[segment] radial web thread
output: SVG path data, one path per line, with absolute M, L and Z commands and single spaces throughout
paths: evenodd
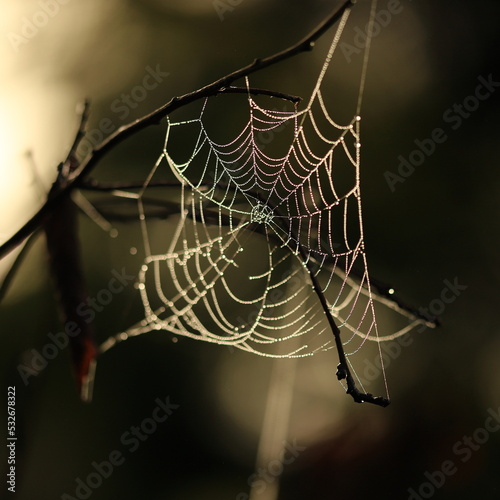
M 327 105 L 327 72 L 347 19 L 347 13 L 340 23 L 312 93 L 305 106 L 297 105 L 281 110 L 267 108 L 251 95 L 249 81 L 244 81 L 249 93 L 230 98 L 245 99 L 248 119 L 243 127 L 221 142 L 206 123 L 205 114 L 228 95 L 205 99 L 196 118 L 175 122 L 168 116 L 164 147 L 136 199 L 146 257 L 137 276 L 144 312 L 142 321 L 103 344 L 100 351 L 105 351 L 117 341 L 154 330 L 163 330 L 178 335 L 237 348 L 261 355 L 275 357 L 299 357 L 334 348 L 335 343 L 321 304 L 312 286 L 312 274 L 320 285 L 329 309 L 340 331 L 346 355 L 350 364 L 367 340 L 391 340 L 426 322 L 406 311 L 390 299 L 373 292 L 368 273 L 363 235 L 360 184 L 360 138 L 361 118 L 357 111 L 347 123 L 337 123 Z M 144 200 L 155 180 L 172 172 L 180 184 L 179 213 L 173 234 L 166 233 L 160 244 L 149 223 Z M 396 329 L 380 336 L 375 312 L 399 316 Z M 172 152 L 176 139 L 185 133 L 192 141 L 191 152 L 184 159 Z M 281 144 L 275 148 L 262 147 L 261 134 L 274 134 Z

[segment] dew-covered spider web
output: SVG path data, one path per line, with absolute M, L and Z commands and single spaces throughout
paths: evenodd
M 103 343 L 101 353 L 122 339 L 156 330 L 240 349 L 247 352 L 272 357 L 301 357 L 332 349 L 340 350 L 331 327 L 334 320 L 349 369 L 356 379 L 356 359 L 362 359 L 361 349 L 367 342 L 394 339 L 425 321 L 401 307 L 389 297 L 375 292 L 368 274 L 362 219 L 360 180 L 361 152 L 361 118 L 359 114 L 364 83 L 366 63 L 363 68 L 357 101 L 350 118 L 344 121 L 335 118 L 335 104 L 342 101 L 342 95 L 332 95 L 329 85 L 335 65 L 331 63 L 349 15 L 347 10 L 339 24 L 310 96 L 299 104 L 258 95 L 248 79 L 242 82 L 241 93 L 207 98 L 199 104 L 193 117 L 177 121 L 168 116 L 163 149 L 139 191 L 127 195 L 136 199 L 145 257 L 138 273 L 138 287 L 144 312 L 142 321 Z M 178 183 L 178 213 L 160 226 L 149 218 L 145 203 L 158 180 L 173 175 Z M 232 104 L 245 116 L 240 128 L 224 128 L 225 114 Z M 380 331 L 376 318 L 377 314 L 388 316 L 389 311 L 391 331 Z M 363 382 L 359 377 L 356 382 L 364 391 Z M 220 117 L 214 127 L 213 115 Z

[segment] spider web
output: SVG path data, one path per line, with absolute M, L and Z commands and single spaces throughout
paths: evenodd
M 347 10 L 339 25 L 313 90 L 305 105 L 290 105 L 282 110 L 261 105 L 245 79 L 246 94 L 206 98 L 193 119 L 174 121 L 168 116 L 163 149 L 139 192 L 125 194 L 136 199 L 145 255 L 139 272 L 137 283 L 144 311 L 144 320 L 102 344 L 101 353 L 125 338 L 156 330 L 227 346 L 270 357 L 300 357 L 335 348 L 336 344 L 327 316 L 331 315 L 339 329 L 347 361 L 352 369 L 363 345 L 368 341 L 392 340 L 426 321 L 409 312 L 388 297 L 373 292 L 368 272 L 363 234 L 360 183 L 360 109 L 365 66 L 363 71 L 356 112 L 346 123 L 337 123 L 326 103 L 330 98 L 326 75 L 348 17 Z M 171 172 L 180 184 L 179 209 L 172 235 L 163 227 L 162 236 L 147 214 L 146 201 L 157 179 L 167 177 Z M 207 116 L 217 112 L 223 98 L 244 101 L 247 118 L 238 130 L 211 129 Z M 396 327 L 383 335 L 379 335 L 376 314 L 386 314 L 390 309 L 393 317 L 389 323 Z M 262 142 L 263 133 L 273 138 L 273 148 Z

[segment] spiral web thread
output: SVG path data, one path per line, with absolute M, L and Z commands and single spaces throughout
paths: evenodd
M 355 356 L 367 340 L 381 341 L 395 339 L 425 321 L 404 310 L 388 298 L 372 292 L 367 267 L 363 236 L 360 185 L 360 91 L 357 112 L 347 124 L 339 124 L 333 119 L 324 99 L 326 90 L 325 77 L 348 17 L 348 10 L 340 22 L 315 86 L 304 109 L 281 110 L 262 108 L 248 91 L 246 97 L 249 119 L 239 132 L 233 132 L 226 141 L 216 141 L 205 123 L 206 110 L 224 96 L 206 99 L 195 119 L 176 122 L 168 118 L 163 150 L 136 197 L 143 238 L 145 257 L 138 275 L 138 287 L 144 309 L 144 320 L 101 345 L 101 353 L 122 339 L 156 330 L 237 348 L 269 357 L 302 357 L 336 347 L 322 306 L 312 286 L 312 274 L 320 284 L 330 312 L 340 330 L 346 356 L 352 369 Z M 158 228 L 148 221 L 144 200 L 153 182 L 170 170 L 181 184 L 180 207 L 174 233 L 158 238 Z M 258 135 L 264 133 L 280 134 L 286 127 L 290 139 L 280 154 L 273 154 L 259 143 Z M 375 309 L 390 310 L 402 320 L 394 331 L 379 336 Z M 191 137 L 194 145 L 187 159 L 181 160 L 170 150 L 175 143 L 172 135 L 184 133 Z

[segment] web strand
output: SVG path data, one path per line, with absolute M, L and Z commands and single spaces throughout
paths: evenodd
M 347 391 L 360 401 L 370 401 L 370 396 L 353 389 L 355 379 L 363 386 L 353 367 L 367 341 L 378 341 L 378 354 L 381 358 L 380 341 L 395 339 L 424 322 L 385 297 L 372 292 L 365 253 L 360 187 L 361 141 L 360 112 L 366 77 L 370 40 L 364 55 L 354 116 L 344 124 L 333 118 L 326 99 L 333 59 L 351 12 L 348 8 L 341 18 L 321 70 L 305 107 L 279 110 L 260 105 L 250 91 L 249 78 L 245 79 L 247 94 L 230 97 L 246 100 L 248 120 L 238 131 L 228 130 L 223 140 L 212 130 L 207 115 L 225 96 L 206 98 L 195 118 L 177 122 L 167 116 L 164 148 L 136 197 L 145 255 L 137 282 L 145 316 L 140 322 L 101 346 L 102 353 L 120 340 L 154 330 L 162 330 L 190 338 L 233 347 L 252 353 L 272 357 L 301 357 L 336 348 L 341 362 L 337 378 L 347 381 Z M 144 199 L 155 178 L 172 173 L 180 183 L 179 214 L 173 235 L 159 240 L 148 219 Z M 380 337 L 375 309 L 393 313 L 401 323 L 394 330 Z M 191 144 L 189 154 L 177 153 L 174 136 L 181 136 Z M 266 149 L 258 138 L 266 133 L 279 138 Z M 377 4 L 373 1 L 370 18 L 373 24 Z M 382 369 L 387 398 L 388 394 L 385 373 Z

